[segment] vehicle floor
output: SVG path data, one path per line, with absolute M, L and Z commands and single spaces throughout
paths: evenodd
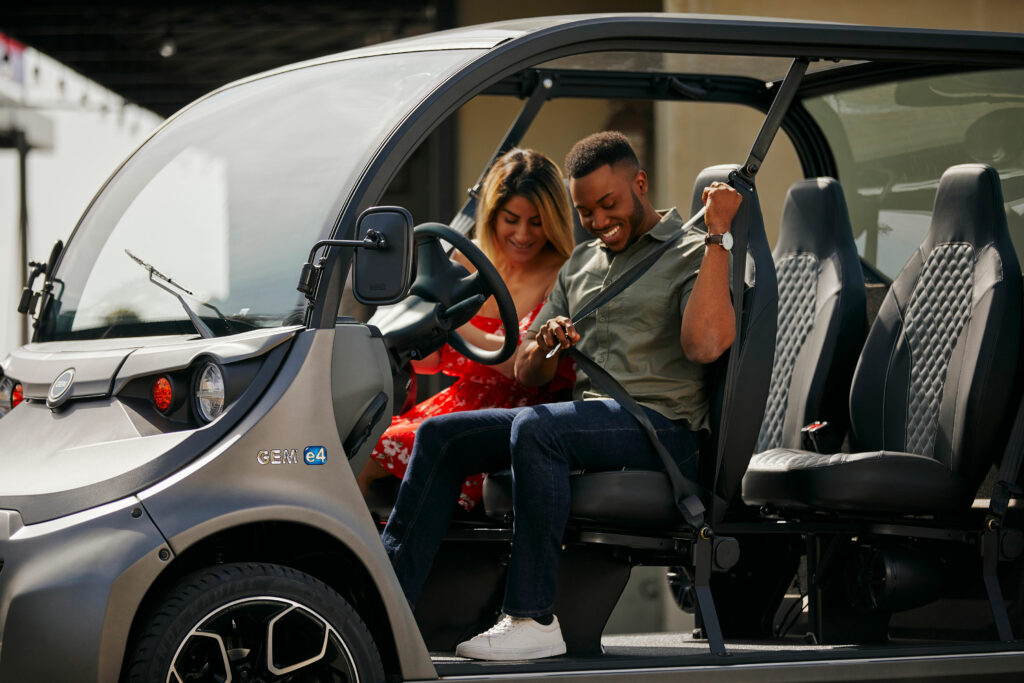
M 727 656 L 721 657 L 710 654 L 706 641 L 693 639 L 689 633 L 649 633 L 605 636 L 602 640 L 603 654 L 587 656 L 564 656 L 532 661 L 484 662 L 458 657 L 449 652 L 431 652 L 432 659 L 439 676 L 472 676 L 486 673 L 490 675 L 569 671 L 693 666 L 697 667 L 843 659 L 882 659 L 894 657 L 927 657 L 943 655 L 997 653 L 1015 652 L 1024 655 L 1024 643 L 976 642 L 945 642 L 906 640 L 870 645 L 811 645 L 802 637 L 755 641 L 726 641 Z

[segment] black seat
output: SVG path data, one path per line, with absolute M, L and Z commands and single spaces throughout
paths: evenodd
M 784 203 L 778 242 L 773 253 L 779 288 L 779 314 L 772 376 L 764 418 L 755 448 L 758 452 L 778 447 L 803 448 L 801 428 L 815 421 L 829 422 L 820 434 L 829 438 L 831 448 L 838 448 L 846 431 L 848 420 L 848 393 L 851 379 L 866 333 L 865 283 L 842 189 L 835 179 L 824 177 L 798 181 L 789 189 Z
M 856 453 L 827 455 L 787 448 L 769 450 L 752 458 L 742 486 L 743 500 L 749 504 L 900 515 L 942 513 L 966 508 L 995 457 L 1008 404 L 1012 404 L 1021 330 L 1021 271 L 1008 234 L 998 174 L 989 165 L 967 164 L 949 168 L 939 183 L 929 235 L 895 280 L 870 331 L 856 369 L 850 394 L 851 440 Z
M 709 439 L 699 455 L 702 466 L 701 483 L 721 500 L 728 501 L 735 497 L 759 431 L 770 379 L 776 329 L 777 295 L 775 272 L 756 193 L 741 188 L 744 200 L 732 225 L 746 224 L 748 235 L 742 321 L 737 344 L 711 368 L 714 397 L 712 401 L 711 422 L 718 439 Z M 679 527 L 685 522 L 673 503 L 672 487 L 663 471 L 617 470 L 613 471 L 575 473 L 572 477 L 571 519 L 601 525 L 650 529 Z M 505 519 L 512 512 L 512 488 L 511 471 L 490 474 L 484 484 L 484 503 L 488 516 Z M 725 165 L 706 168 L 695 181 L 691 214 L 700 209 L 702 189 L 715 181 L 726 181 L 735 166 Z M 729 359 L 738 364 L 736 370 L 747 389 L 725 397 L 725 370 Z M 719 466 L 717 477 L 712 465 L 717 462 Z M 724 505 L 716 510 L 723 513 Z M 641 279 L 636 286 L 644 286 Z

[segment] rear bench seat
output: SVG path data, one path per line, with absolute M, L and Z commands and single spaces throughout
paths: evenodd
M 744 502 L 780 510 L 824 510 L 856 515 L 934 515 L 968 508 L 1007 431 L 1006 412 L 1012 402 L 1020 346 L 1022 315 L 1021 272 L 1007 228 L 998 173 L 988 165 L 966 164 L 947 169 L 939 182 L 929 235 L 895 280 L 870 331 L 854 376 L 850 397 L 852 453 L 818 453 L 792 448 L 775 448 L 754 456 L 741 488 Z

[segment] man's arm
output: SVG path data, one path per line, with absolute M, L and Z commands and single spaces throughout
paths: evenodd
M 700 363 L 711 363 L 722 355 L 732 344 L 735 338 L 735 325 L 729 289 L 729 252 L 720 246 L 711 244 L 707 246 L 699 271 L 683 315 L 680 333 L 680 342 L 684 352 L 689 360 Z M 707 209 L 704 219 L 710 234 L 719 234 L 727 232 L 742 200 L 738 192 L 724 183 L 716 182 L 710 187 L 705 189 L 702 198 Z M 738 259 L 736 267 L 743 267 L 743 261 Z
M 557 348 L 565 349 L 579 341 L 580 335 L 575 329 L 570 319 L 564 316 L 558 316 L 545 322 L 538 331 L 529 331 L 519 350 L 515 365 L 515 377 L 524 386 L 540 386 L 549 382 L 555 377 L 560 359 L 560 352 L 547 359 L 550 350 Z

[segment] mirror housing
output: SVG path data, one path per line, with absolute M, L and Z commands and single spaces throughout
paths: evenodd
M 405 297 L 411 284 L 413 272 L 413 250 L 414 244 L 412 216 L 405 208 L 391 206 L 367 208 L 359 217 L 356 226 L 356 237 L 360 242 L 370 238 L 383 241 L 383 245 L 377 248 L 358 248 L 355 252 L 353 271 L 353 294 L 357 301 L 363 304 L 377 306 L 394 304 Z

